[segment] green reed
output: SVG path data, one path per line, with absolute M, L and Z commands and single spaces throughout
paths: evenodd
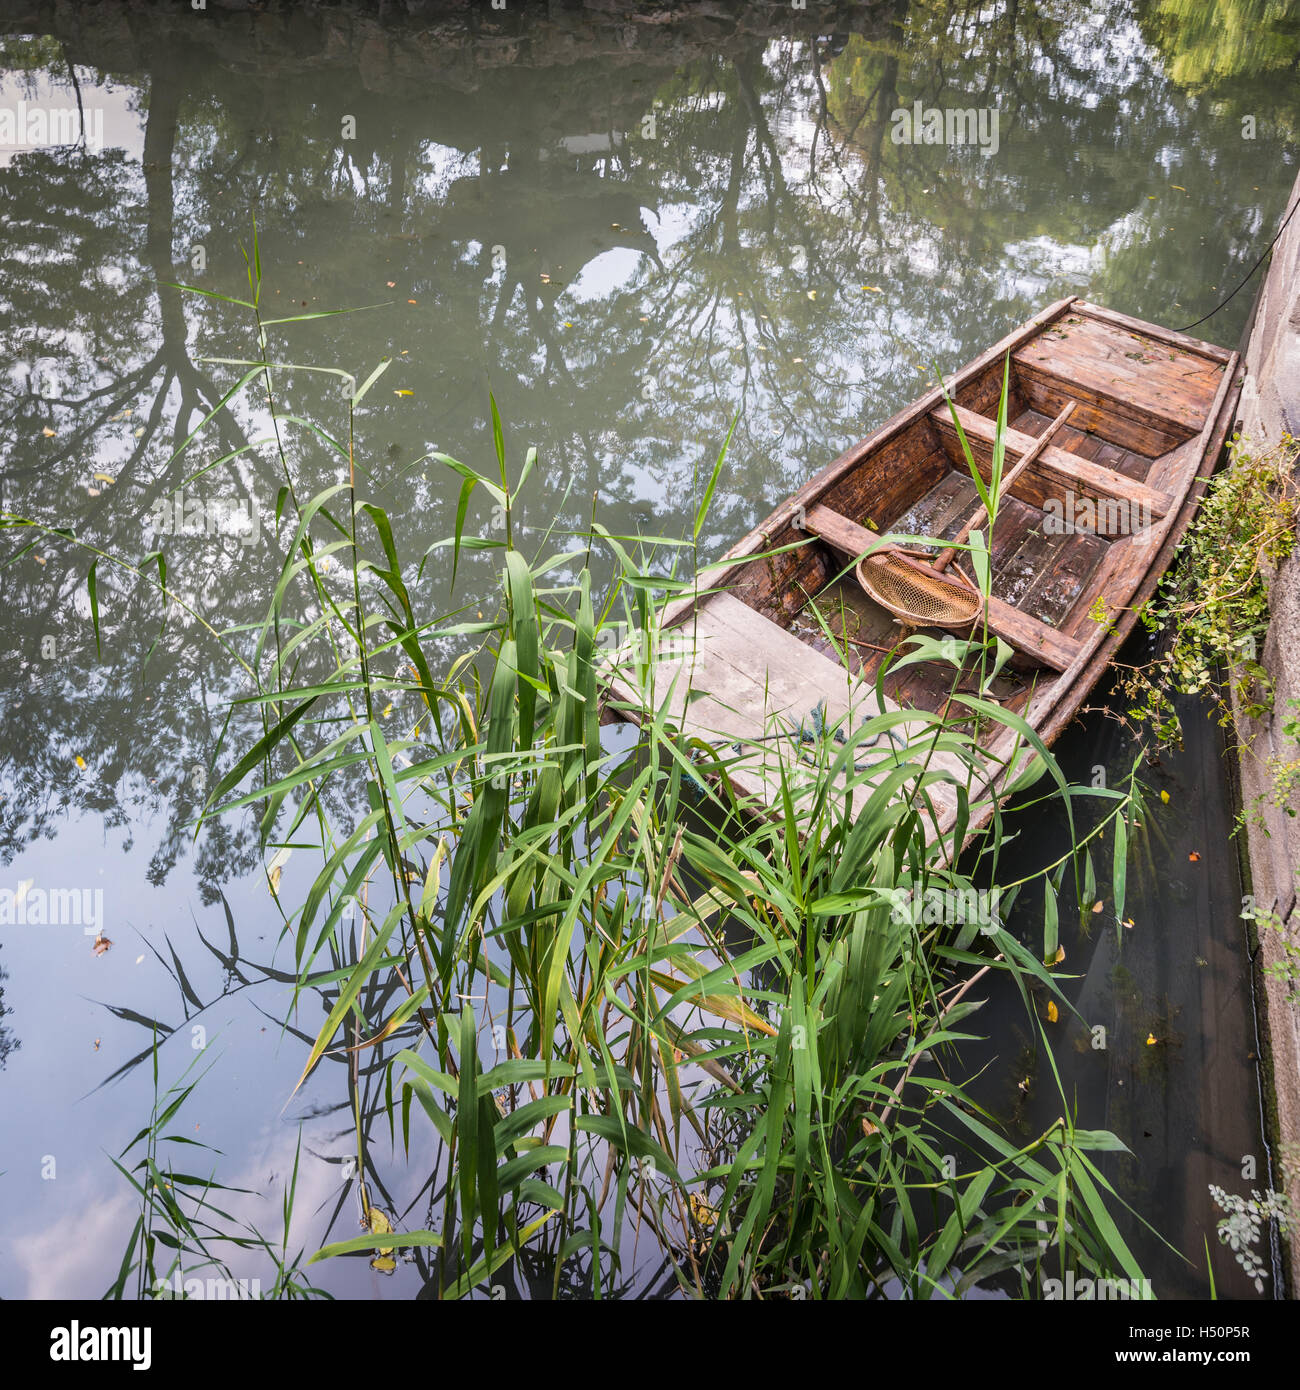
M 1028 1145 L 1014 1145 L 969 1095 L 959 1067 L 979 980 L 992 971 L 1014 976 L 1050 1058 L 1037 1000 L 1068 1008 L 1056 980 L 1056 895 L 1068 866 L 1091 876 L 1086 841 L 1132 819 L 1136 794 L 1072 786 L 1031 728 L 988 693 L 1008 653 L 993 640 L 912 638 L 893 667 L 924 659 L 953 670 L 945 713 L 880 711 L 857 727 L 770 728 L 768 738 L 787 747 L 775 815 L 755 819 L 726 777 L 756 750 L 686 738 L 672 717 L 659 650 L 663 601 L 696 589 L 695 544 L 726 455 L 718 457 L 689 537 L 680 542 L 615 535 L 594 519 L 573 552 L 548 534 L 532 554 L 521 548 L 517 502 L 540 463 L 532 450 L 512 472 L 493 400 L 489 472 L 433 454 L 459 487 L 454 529 L 412 567 L 399 553 L 388 514 L 358 488 L 356 413 L 386 363 L 363 382 L 333 367 L 348 389 L 341 429 L 282 410 L 270 337 L 296 321 L 261 316 L 261 260 L 254 235 L 245 310 L 258 348 L 234 387 L 177 452 L 174 464 L 218 412 L 260 382 L 272 414 L 287 544 L 260 624 L 220 638 L 247 687 L 238 704 L 260 729 L 212 782 L 201 820 L 254 807 L 271 865 L 314 833 L 320 865 L 300 902 L 279 901 L 301 991 L 325 990 L 330 1009 L 305 1057 L 299 1086 L 326 1055 L 348 1050 L 365 1234 L 325 1246 L 312 1260 L 420 1250 L 441 1297 L 480 1295 L 512 1266 L 548 1269 L 553 1294 L 576 1273 L 591 1296 L 616 1296 L 627 1283 L 619 1242 L 631 1226 L 658 1247 L 679 1290 L 695 1297 L 950 1297 L 990 1279 L 1030 1297 L 1046 1275 L 1141 1276 L 1112 1216 L 1118 1202 L 1096 1155 L 1123 1147 L 1111 1134 L 1078 1128 L 1063 1096 L 1061 1118 Z M 383 1114 L 410 1161 L 428 1168 L 430 1198 L 421 1230 L 392 1230 L 368 1196 L 371 1136 L 358 1081 L 358 1057 L 385 1056 Z M 1010 891 L 1042 882 L 1046 905 L 1041 955 L 994 920 L 927 923 L 908 907 L 932 890 L 973 894 L 991 879 Z M 495 612 L 424 615 L 412 595 L 427 564 L 449 557 L 452 586 L 466 548 L 498 552 L 500 587 Z M 1076 848 L 1055 865 L 1009 867 L 1002 826 L 1005 801 L 1062 807 Z M 307 497 L 288 460 L 290 435 L 335 453 L 347 480 Z M 630 741 L 612 747 L 601 728 L 619 710 L 605 680 L 616 667 L 650 710 Z M 499 509 L 501 532 L 474 536 L 466 525 L 475 492 Z M 1074 831 L 1073 805 L 1083 796 L 1107 800 L 1105 815 L 1087 835 Z M 940 782 L 956 793 L 956 823 L 942 824 L 933 791 Z M 155 553 L 134 568 L 168 594 L 165 562 Z M 988 591 L 988 545 L 971 535 L 973 568 Z M 380 708 L 400 705 L 401 734 L 386 734 Z M 442 671 L 432 651 L 452 639 L 461 653 Z M 598 592 L 594 551 L 613 572 Z M 888 735 L 906 721 L 905 747 Z

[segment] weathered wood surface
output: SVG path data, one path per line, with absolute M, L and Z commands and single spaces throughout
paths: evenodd
M 857 680 L 852 670 L 820 653 L 724 591 L 698 606 L 693 622 L 671 629 L 672 647 L 650 666 L 651 678 L 643 682 L 635 663 L 615 652 L 603 676 L 613 695 L 637 708 L 663 709 L 685 736 L 699 738 L 732 763 L 726 775 L 739 791 L 759 797 L 766 805 L 779 805 L 782 772 L 800 801 L 817 773 L 808 759 L 809 743 L 800 737 L 801 729 L 811 730 L 815 708 L 822 705 L 826 727 L 850 736 L 866 719 L 902 708 L 888 696 L 878 699 L 873 685 Z M 893 764 L 891 740 L 883 737 L 855 753 L 861 785 L 869 786 Z M 919 739 L 929 726 L 924 715 L 896 726 L 902 741 Z M 944 770 L 964 780 L 964 765 L 951 754 L 938 754 L 930 763 L 934 771 Z M 937 806 L 956 806 L 955 792 L 947 784 L 937 784 L 933 794 Z M 873 778 L 866 766 L 881 760 L 881 772 Z
M 1069 668 L 1077 653 L 1077 645 L 1072 639 L 993 596 L 987 600 L 987 624 L 990 630 L 1017 649 L 1058 670 Z M 880 536 L 868 528 L 860 526 L 826 507 L 815 506 L 807 512 L 806 528 L 846 555 L 860 557 L 873 548 L 879 549 Z M 915 570 L 919 575 L 942 579 L 946 578 L 925 564 L 898 556 L 897 562 Z M 968 632 L 968 627 L 953 630 Z
M 1023 449 L 1019 457 L 1008 465 L 999 480 L 997 492 L 993 499 L 995 505 L 1004 492 L 1009 496 L 1019 478 L 1037 460 L 1066 423 L 1075 406 L 1075 402 L 1068 402 L 1061 412 L 1033 442 Z M 933 563 L 936 570 L 942 572 L 957 555 L 956 547 L 967 541 L 972 531 L 986 528 L 989 518 L 988 506 L 981 504 L 961 526 L 952 539 L 952 544 L 939 553 Z M 990 476 L 989 485 L 992 494 L 992 480 Z M 1004 431 L 1004 454 L 1006 448 Z
M 1040 508 L 1050 499 L 1062 504 L 1076 498 L 1120 501 L 1137 514 L 1165 515 L 1172 501 L 1166 493 L 1113 468 L 1092 461 L 1080 454 L 1049 443 L 1008 488 L 1010 495 Z M 957 414 L 978 468 L 986 482 L 991 479 L 993 446 L 996 435 L 996 422 L 957 406 Z M 1009 428 L 1004 433 L 1007 465 L 1018 463 L 1035 447 L 1040 437 Z M 955 463 L 965 463 L 951 415 L 946 409 L 933 414 L 938 433 L 950 444 Z
M 1229 364 L 1234 354 L 1229 350 L 1182 333 L 1149 323 L 1086 301 L 1077 301 L 1073 307 L 1075 312 L 1111 325 L 1135 336 L 1139 342 L 1143 340 L 1173 346 L 1194 355 L 1205 357 L 1222 365 Z
M 792 524 L 794 517 L 827 494 L 837 482 L 860 469 L 882 446 L 924 420 L 944 398 L 943 389 L 937 387 L 897 413 L 869 435 L 846 450 L 726 552 L 720 561 L 698 575 L 697 594 L 737 580 L 737 562 L 798 538 Z M 1000 363 L 1005 355 L 1065 314 L 1076 301 L 1073 296 L 1057 301 L 1000 340 L 956 373 L 946 384 L 955 399 L 962 400 L 962 390 L 978 382 L 990 367 Z M 697 600 L 689 594 L 666 606 L 663 623 L 672 623 L 691 608 Z M 876 517 L 884 524 L 891 519 Z
M 1068 398 L 1076 398 L 1082 405 L 1073 422 L 1075 426 L 1117 445 L 1155 458 L 1200 432 L 1224 371 L 1222 363 L 1169 344 L 1134 336 L 1134 331 L 1075 311 L 1015 350 L 1013 358 L 1022 394 L 1029 405 L 1054 417 Z

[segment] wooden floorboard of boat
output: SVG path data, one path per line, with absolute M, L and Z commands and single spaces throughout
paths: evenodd
M 1069 543 L 1061 547 L 1050 565 L 1046 566 L 1028 592 L 1024 600 L 1026 607 L 1042 620 L 1060 629 L 1075 603 L 1109 547 L 1110 542 L 1100 536 L 1084 533 L 1077 533 L 1067 538 Z
M 995 597 L 990 597 L 987 606 L 988 628 L 1018 650 L 1058 670 L 1066 670 L 1077 657 L 1077 644 L 1073 639 Z M 820 505 L 809 509 L 805 519 L 805 528 L 821 537 L 846 556 L 861 556 L 880 538 L 877 533 Z M 923 566 L 926 573 L 934 573 Z

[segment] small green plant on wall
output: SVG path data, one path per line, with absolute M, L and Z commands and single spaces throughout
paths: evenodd
M 1293 553 L 1300 519 L 1300 488 L 1292 474 L 1300 459 L 1300 441 L 1285 433 L 1279 442 L 1259 448 L 1237 434 L 1230 443 L 1230 466 L 1211 480 L 1205 501 L 1180 548 L 1179 563 L 1169 572 L 1153 600 L 1142 608 L 1140 618 L 1149 632 L 1169 640 L 1154 661 L 1127 670 L 1122 687 L 1130 702 L 1129 718 L 1161 748 L 1180 742 L 1181 728 L 1172 698 L 1176 695 L 1208 695 L 1215 703 L 1223 726 L 1232 728 L 1244 745 L 1250 741 L 1233 714 L 1233 699 L 1242 715 L 1254 720 L 1272 712 L 1275 694 L 1270 676 L 1259 658 L 1270 615 L 1266 576 Z M 1291 761 L 1273 755 L 1269 764 L 1275 804 L 1286 805 L 1300 780 L 1300 756 Z M 1294 743 L 1300 724 L 1293 716 L 1282 729 L 1286 738 Z
M 1285 1232 L 1290 1222 L 1290 1209 L 1287 1197 L 1270 1189 L 1261 1194 L 1255 1189 L 1248 1199 L 1228 1192 L 1212 1183 L 1208 1188 L 1216 1206 L 1227 1214 L 1216 1223 L 1219 1239 L 1233 1251 L 1236 1261 L 1248 1278 L 1253 1281 L 1256 1292 L 1263 1293 L 1268 1270 L 1259 1247 L 1266 1222 L 1276 1220 L 1280 1232 Z

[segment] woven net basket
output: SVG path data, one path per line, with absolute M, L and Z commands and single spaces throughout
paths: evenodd
M 869 557 L 858 564 L 856 573 L 860 584 L 870 597 L 909 624 L 918 626 L 959 627 L 974 623 L 980 612 L 981 596 L 964 584 L 916 572 L 906 565 L 883 557 Z

